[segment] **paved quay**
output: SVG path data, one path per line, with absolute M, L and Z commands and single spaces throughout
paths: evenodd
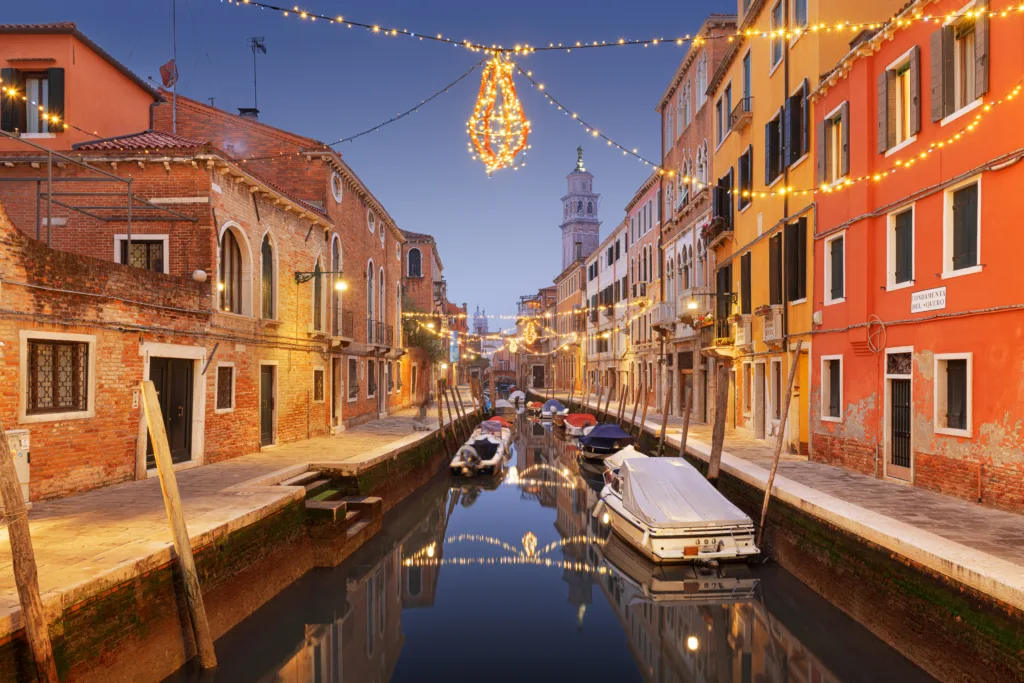
M 808 460 L 805 456 L 782 455 L 773 488 L 773 496 L 852 533 L 1020 609 L 1024 609 L 1024 515 L 994 509 L 941 494 Z M 727 428 L 722 459 L 722 470 L 764 491 L 774 451 L 774 441 L 756 441 Z M 710 453 L 711 426 L 691 423 L 687 443 L 687 453 L 707 461 Z M 665 441 L 675 449 L 680 445 L 682 418 L 669 417 Z M 649 410 L 643 429 L 650 434 L 659 435 L 663 416 Z M 627 404 L 623 420 L 629 423 L 633 407 Z M 613 400 L 609 411 L 616 416 L 620 404 Z M 592 397 L 587 404 L 592 413 L 598 406 Z M 556 392 L 555 397 L 565 402 L 569 395 Z
M 157 476 L 143 480 L 127 482 L 60 499 L 34 503 L 29 513 L 30 528 L 39 574 L 40 589 L 47 614 L 52 620 L 64 609 L 107 588 L 169 561 L 173 544 Z M 274 485 L 320 464 L 352 473 L 394 455 L 400 449 L 429 438 L 437 429 L 436 410 L 430 409 L 424 424 L 417 421 L 417 409 L 407 409 L 337 434 L 290 443 L 224 461 L 176 472 L 191 543 L 198 548 L 214 539 L 260 520 L 305 495 L 303 487 Z M 6 526 L 0 529 L 0 638 L 21 627 L 20 606 L 14 580 L 10 547 Z

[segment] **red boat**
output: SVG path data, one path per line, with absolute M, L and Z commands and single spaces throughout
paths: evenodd
M 574 436 L 583 436 L 589 428 L 594 427 L 597 423 L 596 419 L 592 414 L 578 413 L 573 413 L 565 416 L 565 428 L 567 433 Z

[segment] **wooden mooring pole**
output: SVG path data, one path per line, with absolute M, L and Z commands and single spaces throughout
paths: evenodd
M 441 386 L 441 379 L 435 381 L 435 399 L 437 406 L 437 411 L 440 437 L 447 457 L 450 456 L 451 452 L 448 445 L 445 425 L 443 416 L 443 412 Z
M 141 382 L 144 411 L 150 437 L 153 447 L 164 502 L 172 532 L 174 547 L 183 575 L 186 601 L 201 667 L 207 669 L 216 667 L 217 663 L 212 637 L 206 614 L 197 572 L 186 525 L 161 409 L 154 383 L 148 380 Z
M 13 570 L 27 638 L 35 665 L 37 678 L 43 683 L 57 683 L 58 677 L 47 624 L 40 597 L 37 568 L 30 533 L 26 507 L 14 463 L 2 422 L 0 420 L 0 490 L 12 553 Z
M 609 409 L 610 405 L 610 401 L 614 392 L 613 388 L 610 385 L 608 388 L 608 395 L 606 399 L 605 404 L 604 414 L 606 420 L 610 419 L 610 413 Z
M 642 415 L 640 422 L 638 426 L 637 441 L 638 445 L 642 437 L 647 414 L 649 405 L 650 391 L 645 382 L 644 391 L 644 401 Z M 632 426 L 629 431 L 632 432 Z
M 671 406 L 672 390 L 672 374 L 668 372 L 666 384 L 666 393 L 662 418 L 662 422 L 660 430 L 659 441 L 657 452 L 657 456 L 661 457 L 663 453 L 665 439 L 668 420 Z
M 784 438 L 786 430 L 780 426 L 773 459 L 766 486 L 764 499 L 757 537 L 757 544 L 760 548 L 763 536 L 770 497 L 780 458 Z M 782 411 L 780 415 L 784 421 L 787 420 L 792 396 L 792 389 L 802 347 L 802 339 L 798 339 L 792 356 L 786 392 L 783 402 Z
M 642 390 L 643 379 L 641 379 L 640 385 L 637 386 L 634 397 L 634 402 L 630 422 L 630 433 L 636 420 L 636 418 L 639 406 L 639 402 Z
M 727 365 L 723 364 L 717 369 L 716 392 L 716 408 L 713 425 L 712 440 L 707 478 L 710 483 L 717 488 L 725 432 L 728 397 L 729 369 Z
M 461 436 L 457 429 L 457 423 L 453 416 L 452 408 L 446 388 L 446 382 L 442 384 L 442 395 L 444 399 L 449 421 L 452 434 L 455 440 L 455 448 L 458 449 L 458 441 L 461 437 Z
M 620 427 L 624 416 L 628 393 L 628 388 L 624 384 L 620 391 L 619 398 L 619 409 L 617 413 L 617 418 L 616 422 Z
M 687 391 L 684 389 L 685 396 L 684 407 L 683 422 L 682 431 L 680 439 L 680 449 L 679 453 L 680 457 L 685 457 L 687 441 L 693 391 Z

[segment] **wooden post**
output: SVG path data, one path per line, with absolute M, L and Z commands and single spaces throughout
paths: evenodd
M 719 368 L 717 374 L 716 401 L 716 409 L 713 426 L 711 450 L 709 458 L 708 479 L 710 483 L 717 488 L 718 478 L 720 470 L 721 456 L 724 443 L 728 397 L 729 369 L 727 365 L 723 364 Z
M 761 546 L 765 525 L 767 512 L 773 484 L 781 454 L 783 442 L 786 430 L 781 426 L 777 438 L 771 469 L 768 476 L 757 539 L 757 545 Z M 792 396 L 792 389 L 802 347 L 802 339 L 798 339 L 792 357 L 785 397 L 780 415 L 787 419 Z
M 439 430 L 443 446 L 445 450 L 446 456 L 450 456 L 451 452 L 448 445 L 446 433 L 446 429 L 443 416 L 443 411 L 441 395 L 441 381 L 439 378 L 435 383 L 435 398 L 437 405 L 437 409 L 439 425 Z
M 649 387 L 644 386 L 644 402 L 641 420 L 638 426 L 637 442 L 639 445 L 639 442 L 642 437 L 644 428 L 649 405 L 649 400 L 650 396 Z M 632 429 L 630 429 L 631 434 Z
M 680 449 L 679 454 L 681 458 L 685 456 L 691 409 L 691 403 L 693 394 L 692 390 L 687 392 L 684 388 L 685 397 L 684 402 L 683 427 L 680 442 Z
M 668 373 L 666 385 L 666 393 L 658 446 L 657 453 L 658 458 L 662 456 L 666 433 L 667 423 L 669 416 L 671 406 L 672 388 L 672 374 Z
M 639 402 L 642 390 L 642 385 L 645 379 L 641 378 L 641 382 L 636 389 L 634 399 L 634 404 L 630 421 L 630 433 L 632 432 L 632 428 L 635 423 L 638 409 L 639 407 Z
M 466 420 L 466 414 L 463 408 L 461 393 L 456 387 L 452 387 L 450 390 L 452 394 L 452 399 L 456 409 L 456 413 L 463 426 L 466 431 L 471 432 L 472 429 Z
M 571 413 L 572 407 L 572 398 L 574 397 L 575 389 L 575 381 L 571 379 L 571 386 L 567 404 L 567 409 L 568 407 Z
M 617 419 L 616 423 L 620 426 L 623 418 L 627 401 L 626 401 L 628 394 L 628 387 L 624 386 L 620 389 L 619 400 L 619 409 L 617 413 Z
M 186 602 L 202 669 L 214 668 L 217 664 L 212 637 L 206 615 L 201 591 L 178 489 L 162 413 L 154 383 L 148 380 L 141 382 L 144 411 L 153 448 L 164 502 L 173 537 L 174 548 L 183 574 Z
M 27 516 L 28 515 L 14 463 L 3 426 L 0 420 L 0 495 L 3 503 L 12 555 L 13 571 L 27 637 L 36 669 L 37 679 L 43 683 L 57 683 L 58 677 L 46 619 L 40 598 L 37 569 Z
M 613 394 L 613 390 L 610 386 L 608 389 L 608 395 L 605 402 L 605 407 L 604 412 L 605 418 L 607 421 L 610 417 L 609 407 L 611 398 Z
M 450 426 L 452 434 L 455 440 L 455 448 L 458 449 L 458 440 L 461 436 L 457 429 L 457 423 L 453 416 L 452 407 L 446 390 L 444 386 L 442 386 L 442 395 L 444 399 L 448 416 Z

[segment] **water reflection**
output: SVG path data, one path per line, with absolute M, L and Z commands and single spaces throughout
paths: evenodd
M 928 680 L 919 670 L 776 566 L 729 565 L 719 570 L 654 565 L 602 529 L 590 513 L 599 499 L 599 485 L 578 466 L 575 448 L 543 426 L 519 418 L 514 461 L 505 480 L 439 478 L 388 515 L 383 531 L 338 569 L 311 571 L 215 643 L 221 663 L 212 680 L 296 683 L 485 680 L 563 680 L 748 683 Z

